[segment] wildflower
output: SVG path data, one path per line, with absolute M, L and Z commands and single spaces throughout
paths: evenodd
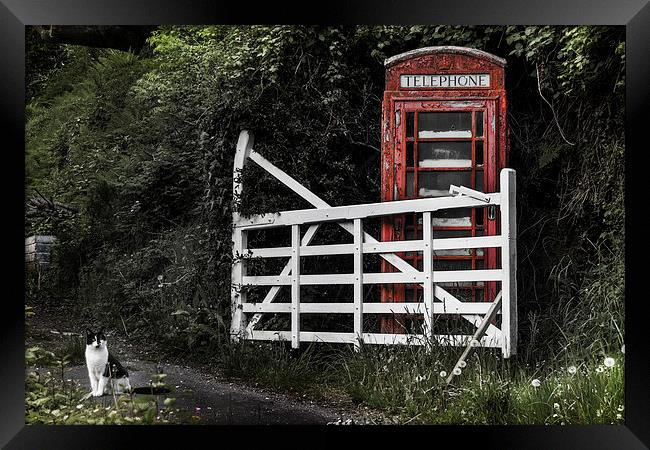
M 453 374 L 457 376 L 461 374 L 462 370 L 458 367 L 453 369 Z
M 619 413 L 617 413 L 616 418 L 616 419 L 620 420 L 622 419 L 622 415 Z
M 615 365 L 615 361 L 613 358 L 609 357 L 607 357 L 606 359 L 605 357 L 604 363 L 605 367 L 610 368 L 614 366 Z
M 159 280 L 157 281 L 162 281 L 163 277 L 163 276 L 161 273 L 160 275 L 158 275 L 157 279 Z
M 460 368 L 464 368 L 466 367 L 466 363 L 464 360 L 460 362 L 459 365 Z
M 538 379 L 534 379 L 531 381 L 531 385 L 536 388 L 540 386 L 541 384 L 540 380 Z
M 472 348 L 473 347 L 478 347 L 479 345 L 479 341 L 475 339 L 473 339 L 470 344 Z
M 446 370 L 445 372 L 444 370 L 439 373 L 439 374 L 441 378 L 443 378 L 447 376 Z
M 575 374 L 577 372 L 577 368 L 575 366 L 571 366 L 568 368 L 568 372 L 571 374 Z
M 602 373 L 604 371 L 604 367 L 601 365 L 600 365 L 596 368 L 596 372 L 598 373 Z
M 559 409 L 560 407 L 560 406 L 556 401 L 553 405 L 554 409 Z
M 619 405 L 617 409 L 620 413 L 621 412 L 624 410 L 624 406 L 623 405 Z

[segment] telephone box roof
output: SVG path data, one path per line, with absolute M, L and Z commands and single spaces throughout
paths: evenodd
M 506 66 L 506 60 L 494 55 L 478 49 L 455 46 L 434 46 L 432 47 L 425 47 L 412 50 L 387 58 L 384 62 L 385 67 L 390 67 L 401 61 L 415 57 L 425 55 L 441 53 L 446 53 L 461 54 L 487 60 L 501 66 Z

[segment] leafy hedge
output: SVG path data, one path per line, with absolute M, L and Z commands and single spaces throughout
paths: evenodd
M 52 233 L 59 237 L 56 266 L 49 292 L 34 292 L 35 297 L 64 295 L 76 298 L 94 320 L 150 332 L 174 349 L 209 349 L 223 341 L 228 328 L 231 260 L 232 163 L 236 139 L 241 128 L 254 130 L 257 150 L 333 205 L 376 201 L 379 196 L 379 118 L 384 79 L 383 58 L 430 44 L 478 47 L 507 59 L 511 167 L 517 170 L 520 189 L 518 228 L 520 323 L 523 355 L 533 359 L 570 350 L 575 353 L 621 347 L 623 330 L 623 207 L 624 27 L 274 26 L 161 27 L 149 37 L 150 48 L 138 54 L 70 46 L 45 49 L 31 43 L 29 54 L 50 56 L 57 70 L 37 67 L 30 71 L 33 93 L 27 108 L 27 189 L 82 207 L 78 215 L 50 214 L 27 218 L 26 233 Z M 239 208 L 245 214 L 307 206 L 252 164 L 243 174 L 247 190 Z

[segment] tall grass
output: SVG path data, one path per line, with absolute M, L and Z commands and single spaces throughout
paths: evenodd
M 595 355 L 587 359 L 543 362 L 534 365 L 523 364 L 515 358 L 504 361 L 497 349 L 475 349 L 461 372 L 448 386 L 445 381 L 461 350 L 448 347 L 434 347 L 429 351 L 417 346 L 366 346 L 358 353 L 347 347 L 311 344 L 304 352 L 291 352 L 284 343 L 255 344 L 245 342 L 230 345 L 222 360 L 228 374 L 256 381 L 273 388 L 326 393 L 333 389 L 344 392 L 355 403 L 379 410 L 397 418 L 399 423 L 420 424 L 601 424 L 623 423 L 624 414 L 624 354 L 620 351 L 607 355 Z M 606 356 L 608 364 L 614 362 L 610 368 L 604 364 Z

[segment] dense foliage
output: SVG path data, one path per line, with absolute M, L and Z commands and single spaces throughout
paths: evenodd
M 231 257 L 232 165 L 236 139 L 241 128 L 253 129 L 260 152 L 333 205 L 378 201 L 379 193 L 379 117 L 384 78 L 383 58 L 408 50 L 429 45 L 459 45 L 479 48 L 507 58 L 511 166 L 517 170 L 519 191 L 518 244 L 521 360 L 538 361 L 562 354 L 586 356 L 620 348 L 623 338 L 624 211 L 623 206 L 624 31 L 623 27 L 513 27 L 383 26 L 344 27 L 286 26 L 213 26 L 205 27 L 160 27 L 149 39 L 150 47 L 140 54 L 66 46 L 44 49 L 28 39 L 29 50 L 51 65 L 28 69 L 30 97 L 27 107 L 26 152 L 27 195 L 40 194 L 81 208 L 78 214 L 58 211 L 27 218 L 25 234 L 53 234 L 60 238 L 48 291 L 29 289 L 30 299 L 71 295 L 92 320 L 152 334 L 171 348 L 215 351 L 228 331 Z M 307 206 L 252 164 L 243 174 L 248 189 L 239 207 L 245 214 Z

